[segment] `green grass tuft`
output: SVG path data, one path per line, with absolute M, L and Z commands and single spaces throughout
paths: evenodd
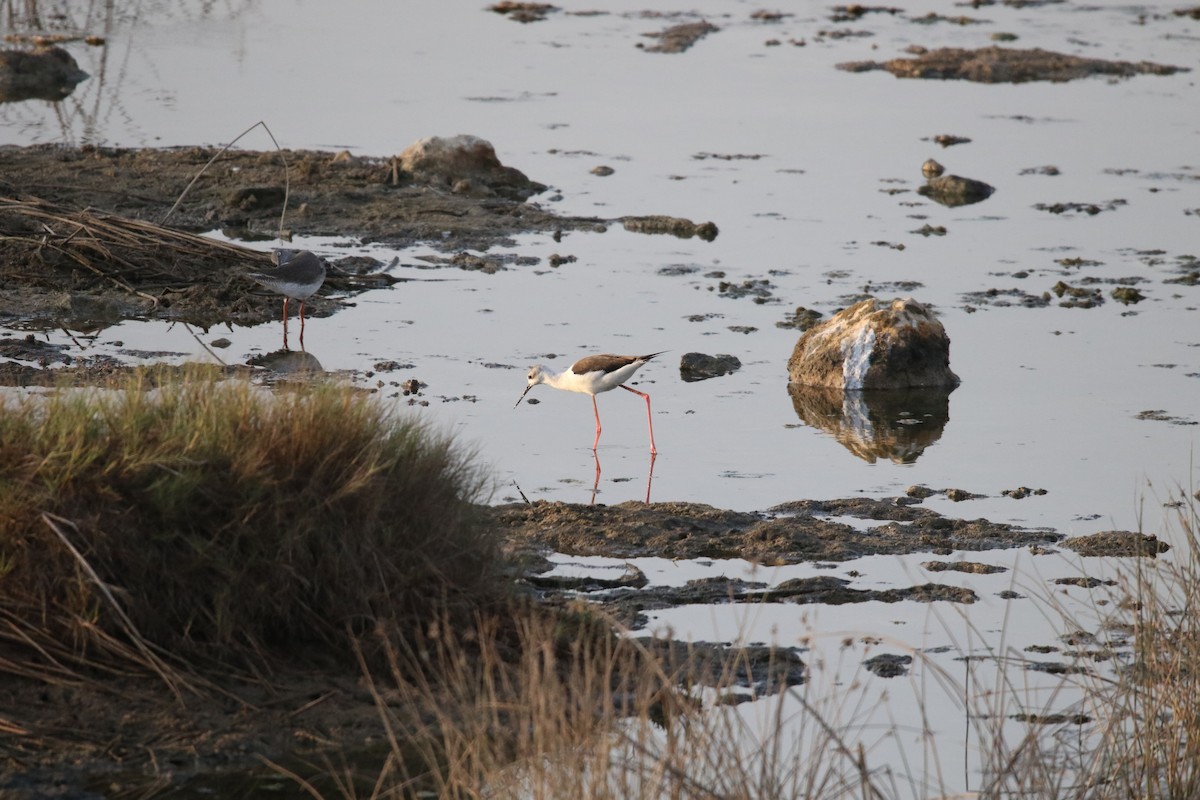
M 38 624 L 51 639 L 85 645 L 95 629 L 109 636 L 133 636 L 171 652 L 236 663 L 255 653 L 353 659 L 351 642 L 367 632 L 411 630 L 444 613 L 470 613 L 500 596 L 498 541 L 475 523 L 475 508 L 487 489 L 485 473 L 451 439 L 355 390 L 327 385 L 274 394 L 242 381 L 218 381 L 202 371 L 161 386 L 148 371 L 109 391 L 63 391 L 7 404 L 0 416 L 0 611 Z

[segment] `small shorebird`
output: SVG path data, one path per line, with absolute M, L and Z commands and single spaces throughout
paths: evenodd
M 556 389 L 585 393 L 592 396 L 596 425 L 596 433 L 592 448 L 595 452 L 601 433 L 601 426 L 595 395 L 619 387 L 638 395 L 646 400 L 651 454 L 657 453 L 654 441 L 649 395 L 624 385 L 636 371 L 650 360 L 665 351 L 650 354 L 635 356 L 611 355 L 607 354 L 590 356 L 577 361 L 561 373 L 554 373 L 540 365 L 533 366 L 528 373 L 528 385 L 517 402 L 517 406 L 534 385 L 544 383 Z
M 304 325 L 304 301 L 317 292 L 325 280 L 326 270 L 324 261 L 310 251 L 274 250 L 271 257 L 277 264 L 276 268 L 267 272 L 248 272 L 248 277 L 269 289 L 284 296 L 283 314 L 285 348 L 287 339 L 287 312 L 289 299 L 296 299 L 300 302 L 299 313 L 301 325 L 300 342 L 303 347 Z

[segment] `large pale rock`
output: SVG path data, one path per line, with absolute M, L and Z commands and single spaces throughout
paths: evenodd
M 797 384 L 849 390 L 902 389 L 924 387 L 955 387 L 960 380 L 949 368 L 949 338 L 943 326 L 927 308 L 912 298 L 897 299 L 885 305 L 872 298 L 856 304 L 808 330 L 800 337 L 788 362 L 789 381 Z
M 477 196 L 497 195 L 522 200 L 545 190 L 546 186 L 532 181 L 517 169 L 501 164 L 491 143 L 473 135 L 459 135 L 452 137 L 427 137 L 414 142 L 398 156 L 399 167 L 412 176 L 415 181 L 444 187 L 456 193 Z

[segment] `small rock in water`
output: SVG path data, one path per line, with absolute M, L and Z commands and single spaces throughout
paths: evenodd
M 789 318 L 775 323 L 776 327 L 788 329 L 797 329 L 801 331 L 806 331 L 819 322 L 822 313 L 806 308 L 802 306 L 798 306 L 793 315 Z
M 726 354 L 714 356 L 696 352 L 690 352 L 681 357 L 680 368 L 681 378 L 687 382 L 694 382 L 709 379 L 734 372 L 741 367 L 741 362 L 737 357 Z
M 1111 292 L 1113 299 L 1126 305 L 1140 302 L 1146 298 L 1137 288 L 1125 286 L 1115 287 Z
M 984 182 L 951 174 L 937 173 L 930 178 L 923 165 L 923 172 L 928 178 L 928 182 L 917 189 L 918 193 L 948 207 L 955 207 L 979 202 L 988 198 L 995 192 L 995 188 Z
M 705 241 L 714 241 L 718 234 L 718 228 L 713 222 L 695 223 L 688 219 L 661 215 L 623 217 L 621 221 L 625 230 L 638 233 L 655 234 L 669 234 L 683 239 L 695 237 Z
M 863 662 L 863 666 L 876 675 L 883 678 L 891 678 L 906 675 L 912 660 L 912 655 L 886 654 L 879 654 Z

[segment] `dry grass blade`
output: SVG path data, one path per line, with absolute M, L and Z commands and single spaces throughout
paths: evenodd
M 188 184 L 162 219 L 163 225 L 172 216 L 195 183 L 216 160 L 256 127 L 262 127 L 270 138 L 275 147 L 283 167 L 284 181 L 284 194 L 278 234 L 280 241 L 284 236 L 284 224 L 290 192 L 290 181 L 287 161 L 283 150 L 279 145 L 269 127 L 264 121 L 259 121 L 244 131 L 214 154 Z

